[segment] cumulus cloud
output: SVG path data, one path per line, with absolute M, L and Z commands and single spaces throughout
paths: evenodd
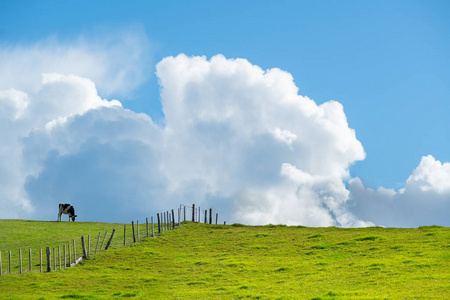
M 183 204 L 195 203 L 203 207 L 214 207 L 227 221 L 254 224 L 280 223 L 313 226 L 368 226 L 376 224 L 390 225 L 387 213 L 384 218 L 372 216 L 374 211 L 384 213 L 386 204 L 393 207 L 392 218 L 399 214 L 402 208 L 424 206 L 422 194 L 437 196 L 430 207 L 448 208 L 448 204 L 436 205 L 448 192 L 448 164 L 437 163 L 431 156 L 424 159 L 408 180 L 404 190 L 396 191 L 381 188 L 377 191 L 367 190 L 358 178 L 350 179 L 349 169 L 352 164 L 365 158 L 364 149 L 349 126 L 342 106 L 339 102 L 331 101 L 318 105 L 306 96 L 301 96 L 290 73 L 275 68 L 264 70 L 243 59 L 228 59 L 220 54 L 211 58 L 180 55 L 163 59 L 156 67 L 165 119 L 163 126 L 155 124 L 149 116 L 125 109 L 118 100 L 101 98 L 128 95 L 145 80 L 146 38 L 138 33 L 89 44 L 80 39 L 65 45 L 51 39 L 30 47 L 20 46 L 0 49 L 0 159 L 0 218 L 55 219 L 57 203 L 69 202 L 75 205 L 80 220 L 124 222 Z M 420 221 L 427 223 L 431 216 L 425 215 Z M 418 203 L 407 207 L 406 200 Z M 404 216 L 405 224 L 412 221 Z
M 430 155 L 422 157 L 418 166 L 407 180 L 404 188 L 397 191 L 381 187 L 376 190 L 366 188 L 359 178 L 350 179 L 349 188 L 351 194 L 348 206 L 350 211 L 362 218 L 380 225 L 396 227 L 414 227 L 424 225 L 434 225 L 449 226 L 448 212 L 450 211 L 450 163 L 442 163 Z
M 162 167 L 168 178 L 171 189 L 177 190 L 193 182 L 200 183 L 205 194 L 225 201 L 221 206 L 233 202 L 237 220 L 253 224 L 276 223 L 356 226 L 363 223 L 345 211 L 344 205 L 348 194 L 342 179 L 349 177 L 348 169 L 351 164 L 366 157 L 362 145 L 356 138 L 355 133 L 349 126 L 341 104 L 333 100 L 318 106 L 313 100 L 300 95 L 291 75 L 279 69 L 263 70 L 244 59 L 227 59 L 221 55 L 215 56 L 208 60 L 204 57 L 179 56 L 166 58 L 157 65 L 157 74 L 160 80 L 162 103 L 166 119 L 165 133 L 166 149 Z

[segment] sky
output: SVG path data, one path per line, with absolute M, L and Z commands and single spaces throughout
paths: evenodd
M 354 227 L 367 226 L 415 227 L 425 225 L 450 226 L 450 117 L 450 3 L 446 1 L 60 1 L 0 1 L 0 218 L 56 220 L 58 203 L 73 203 L 80 221 L 126 222 L 180 206 L 193 204 L 219 212 L 223 221 L 251 224 L 275 224 Z

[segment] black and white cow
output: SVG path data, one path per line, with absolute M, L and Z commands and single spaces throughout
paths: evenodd
M 58 217 L 58 221 L 61 221 L 61 218 L 62 214 L 68 214 L 69 218 L 69 222 L 71 217 L 73 222 L 77 216 L 75 213 L 74 207 L 70 204 L 59 204 L 59 210 Z

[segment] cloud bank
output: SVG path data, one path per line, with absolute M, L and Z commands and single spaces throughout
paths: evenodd
M 119 97 L 130 93 L 146 79 L 145 49 L 146 41 L 141 35 L 125 35 L 114 42 L 99 42 L 92 48 L 82 41 L 71 45 L 41 43 L 30 47 L 2 48 L 0 58 L 0 114 L 0 218 L 56 219 L 58 202 L 74 203 L 81 221 L 125 222 L 184 204 L 195 203 L 203 208 L 212 207 L 221 213 L 221 218 L 231 222 L 254 224 L 280 223 L 292 225 L 349 227 L 378 225 L 397 226 L 414 226 L 430 224 L 449 225 L 442 212 L 448 209 L 450 166 L 437 161 L 431 156 L 424 157 L 401 191 L 382 189 L 375 191 L 366 188 L 358 178 L 351 178 L 349 171 L 351 165 L 365 158 L 364 149 L 349 126 L 342 106 L 339 102 L 331 101 L 318 105 L 306 96 L 301 96 L 290 74 L 279 69 L 264 70 L 243 59 L 228 59 L 221 55 L 210 58 L 180 55 L 163 59 L 156 66 L 165 118 L 163 126 L 155 124 L 149 116 L 124 109 L 119 100 L 105 99 L 98 95 Z M 130 57 L 125 62 L 116 57 Z M 34 63 L 43 59 L 46 63 Z
M 363 184 L 359 178 L 350 179 L 349 187 L 351 194 L 349 202 L 349 209 L 355 214 L 364 219 L 377 224 L 394 227 L 413 227 L 436 224 L 446 226 L 450 225 L 448 214 L 450 210 L 450 163 L 442 163 L 438 161 L 432 156 L 423 156 L 418 166 L 407 180 L 404 188 L 398 191 L 387 189 L 381 187 L 376 190 L 365 188 Z

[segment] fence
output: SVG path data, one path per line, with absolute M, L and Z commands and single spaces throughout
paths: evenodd
M 181 217 L 182 221 L 189 221 L 208 224 L 218 224 L 218 219 L 219 215 L 217 211 L 215 209 L 209 208 L 211 209 L 202 210 L 201 207 L 195 207 L 195 205 L 191 206 L 180 205 Z
M 0 251 L 0 275 L 15 273 L 36 272 L 49 272 L 72 267 L 78 263 L 84 258 L 88 258 L 100 251 L 122 247 L 128 244 L 138 242 L 142 238 L 154 237 L 162 234 L 166 231 L 173 230 L 184 222 L 189 221 L 200 223 L 218 224 L 218 213 L 212 209 L 201 211 L 200 207 L 180 205 L 177 211 L 177 218 L 174 210 L 157 213 L 156 217 L 146 218 L 145 223 L 139 224 L 139 221 L 123 224 L 123 231 L 109 228 L 95 234 L 91 232 L 84 236 L 82 236 L 78 239 L 60 240 L 48 242 L 28 240 L 31 243 L 26 247 L 19 247 L 5 251 Z

